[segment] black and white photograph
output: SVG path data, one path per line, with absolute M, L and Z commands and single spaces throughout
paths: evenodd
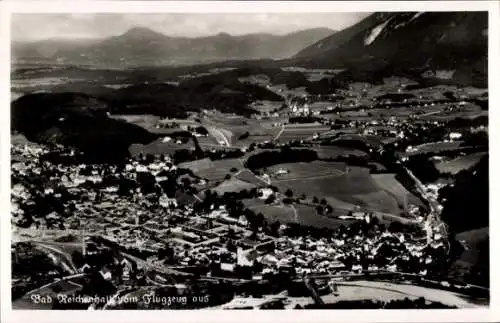
M 396 3 L 393 10 L 354 11 L 254 12 L 15 12 L 10 15 L 10 109 L 4 108 L 10 119 L 10 171 L 9 213 L 10 256 L 10 292 L 12 310 L 293 310 L 490 309 L 490 211 L 488 46 L 490 17 L 488 10 L 398 10 Z

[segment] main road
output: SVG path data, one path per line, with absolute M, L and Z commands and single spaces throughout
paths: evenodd
M 442 221 L 440 217 L 441 211 L 441 206 L 437 200 L 431 195 L 427 193 L 426 189 L 422 182 L 407 168 L 403 167 L 412 180 L 414 181 L 416 190 L 421 196 L 424 199 L 429 203 L 430 211 L 425 221 L 424 225 L 424 229 L 427 233 L 427 241 L 428 243 L 432 242 L 433 232 L 434 228 L 438 228 L 443 236 L 447 238 L 448 234 L 447 233 L 446 224 Z

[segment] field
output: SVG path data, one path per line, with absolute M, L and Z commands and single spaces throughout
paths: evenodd
M 272 184 L 278 187 L 282 193 L 289 189 L 293 191 L 296 196 L 304 194 L 309 198 L 316 196 L 318 199 L 325 198 L 334 209 L 353 210 L 357 205 L 363 209 L 394 214 L 398 214 L 404 210 L 404 198 L 400 195 L 404 193 L 393 194 L 396 190 L 396 186 L 392 182 L 393 187 L 388 183 L 381 187 L 372 177 L 368 169 L 359 167 L 348 167 L 347 172 L 334 175 L 319 175 L 307 178 L 292 178 L 284 180 L 273 180 Z M 310 170 L 310 174 L 314 174 L 316 167 L 312 166 Z M 412 199 L 415 203 L 418 201 Z
M 129 123 L 131 123 L 141 127 L 151 132 L 155 132 L 159 130 L 168 130 L 166 129 L 157 129 L 156 126 L 158 123 L 161 117 L 147 114 L 141 115 L 121 115 L 117 114 L 115 115 L 111 115 L 110 118 L 121 120 L 123 120 Z
M 308 163 L 292 163 L 278 164 L 267 168 L 267 173 L 274 177 L 273 182 L 278 182 L 284 180 L 294 180 L 321 177 L 335 175 L 341 175 L 345 170 L 346 165 L 343 163 L 315 161 Z M 289 172 L 286 174 L 281 174 L 273 176 L 279 169 L 283 170 L 287 170 Z
M 363 141 L 366 145 L 371 146 L 377 146 L 385 142 L 388 138 L 380 136 L 371 135 L 349 134 L 346 134 L 339 136 L 337 140 L 359 141 Z M 335 143 L 335 141 L 332 142 Z
M 309 105 L 309 109 L 312 111 L 323 111 L 327 110 L 328 107 L 334 107 L 335 104 L 331 102 L 325 101 L 318 101 L 310 104 Z
M 288 142 L 293 140 L 312 139 L 313 135 L 322 133 L 330 130 L 330 128 L 321 124 L 310 123 L 312 124 L 298 124 L 286 125 L 283 131 L 280 135 L 277 140 L 280 142 Z
M 394 174 L 372 174 L 371 176 L 375 183 L 382 189 L 388 193 L 394 196 L 400 203 L 404 205 L 406 199 L 408 203 L 411 203 L 417 205 L 423 205 L 422 201 L 417 197 L 410 192 L 396 179 Z
M 267 221 L 272 223 L 278 221 L 282 224 L 298 223 L 305 226 L 310 226 L 318 228 L 329 228 L 334 229 L 342 225 L 347 225 L 353 221 L 351 220 L 344 220 L 332 217 L 328 217 L 317 213 L 314 207 L 306 205 L 296 204 L 292 206 L 282 205 L 271 205 L 262 204 L 249 207 L 256 213 L 262 213 Z M 337 215 L 343 215 L 347 212 L 340 213 Z
M 259 178 L 255 175 L 250 171 L 250 170 L 246 169 L 234 175 L 236 176 L 234 177 L 245 182 L 259 186 L 265 185 L 266 183 L 265 181 Z
M 218 181 L 223 180 L 226 175 L 231 173 L 231 168 L 241 169 L 244 167 L 239 159 L 227 159 L 211 161 L 210 159 L 206 158 L 204 159 L 182 163 L 178 165 L 179 168 L 183 168 L 190 169 L 196 175 L 207 180 L 212 181 Z
M 216 114 L 205 118 L 203 123 L 207 128 L 217 144 L 219 144 L 219 140 L 223 141 L 228 140 L 232 146 L 241 147 L 248 146 L 252 143 L 257 143 L 267 141 L 272 141 L 280 131 L 281 127 L 273 126 L 273 122 L 268 120 L 260 120 L 246 119 L 238 116 L 224 115 Z M 247 134 L 249 134 L 243 137 L 240 136 Z
M 422 120 L 435 121 L 449 121 L 457 118 L 472 119 L 482 116 L 488 116 L 488 111 L 483 111 L 479 110 L 481 111 L 462 111 L 444 112 L 437 114 L 436 114 L 429 116 L 421 117 Z
M 239 192 L 243 190 L 249 190 L 257 186 L 255 186 L 255 185 L 238 179 L 236 178 L 230 178 L 232 179 L 226 180 L 213 189 L 215 191 L 220 195 L 222 195 L 227 192 Z
M 194 145 L 191 141 L 185 144 L 178 144 L 173 141 L 167 142 L 162 142 L 162 139 L 159 139 L 146 145 L 138 144 L 134 144 L 129 147 L 129 151 L 132 156 L 138 155 L 139 153 L 146 154 L 158 155 L 162 154 L 169 155 L 174 154 L 176 150 L 185 149 L 194 149 Z
M 321 159 L 327 159 L 331 158 L 334 159 L 343 156 L 358 156 L 360 157 L 368 155 L 366 153 L 360 150 L 348 148 L 346 148 L 338 146 L 323 146 L 319 147 L 315 147 L 314 149 L 318 154 L 318 158 Z
M 297 218 L 292 207 L 288 206 L 280 205 L 269 205 L 263 204 L 261 205 L 257 205 L 250 208 L 256 213 L 262 213 L 267 221 L 270 223 L 276 222 L 278 221 L 283 224 L 290 223 L 298 223 Z
M 429 152 L 437 153 L 445 151 L 455 150 L 460 148 L 460 145 L 464 142 L 460 141 L 456 141 L 452 142 L 435 142 L 419 145 L 412 148 L 415 150 L 404 153 L 408 156 L 416 155 L 420 154 L 431 153 Z
M 302 225 L 306 226 L 310 226 L 318 228 L 324 228 L 335 229 L 343 225 L 348 225 L 354 221 L 350 220 L 346 220 L 320 215 L 316 212 L 315 208 L 310 206 L 304 205 L 294 205 L 298 213 L 298 222 Z M 345 211 L 344 213 L 337 215 L 345 215 Z
M 463 170 L 469 169 L 479 162 L 481 158 L 487 154 L 486 152 L 481 152 L 475 153 L 469 155 L 457 157 L 457 158 L 447 161 L 439 162 L 435 164 L 436 168 L 442 173 L 449 173 L 454 175 Z
M 267 101 L 259 101 L 261 100 L 253 102 L 250 106 L 251 108 L 264 114 L 265 113 L 270 113 L 274 110 L 278 109 L 282 106 L 283 102 Z

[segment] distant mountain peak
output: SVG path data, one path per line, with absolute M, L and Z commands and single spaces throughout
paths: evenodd
M 133 27 L 128 30 L 123 34 L 120 36 L 122 37 L 132 38 L 136 39 L 147 38 L 162 38 L 167 36 L 163 34 L 146 27 L 138 26 L 137 27 Z
M 225 32 L 220 32 L 215 36 L 220 37 L 225 37 L 227 38 L 232 37 L 229 33 Z

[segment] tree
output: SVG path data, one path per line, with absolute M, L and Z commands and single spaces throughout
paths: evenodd
M 317 213 L 319 214 L 323 214 L 324 209 L 323 208 L 321 205 L 317 205 L 316 208 Z
M 230 170 L 230 172 L 234 172 L 232 173 L 237 172 L 238 169 L 236 167 L 232 167 Z
M 389 228 L 388 227 L 389 232 L 393 233 L 402 232 L 403 228 L 403 224 L 397 221 L 394 221 L 390 223 Z
M 293 191 L 291 189 L 287 189 L 285 193 L 286 196 L 290 198 L 293 196 Z
M 226 174 L 224 178 L 226 179 L 224 180 L 228 180 L 232 177 L 231 176 L 230 174 Z
M 327 203 L 327 201 L 323 198 L 322 200 L 321 198 L 320 204 L 322 205 L 326 205 Z
M 280 225 L 281 225 L 279 221 L 275 221 L 277 222 L 273 222 L 270 226 L 270 234 L 273 236 L 278 237 L 279 235 L 279 231 Z
M 265 201 L 266 204 L 270 204 L 274 203 L 275 199 L 276 199 L 274 195 L 275 194 L 271 194 Z
M 315 196 L 314 195 L 312 202 L 314 203 L 318 203 L 319 201 L 317 197 Z

